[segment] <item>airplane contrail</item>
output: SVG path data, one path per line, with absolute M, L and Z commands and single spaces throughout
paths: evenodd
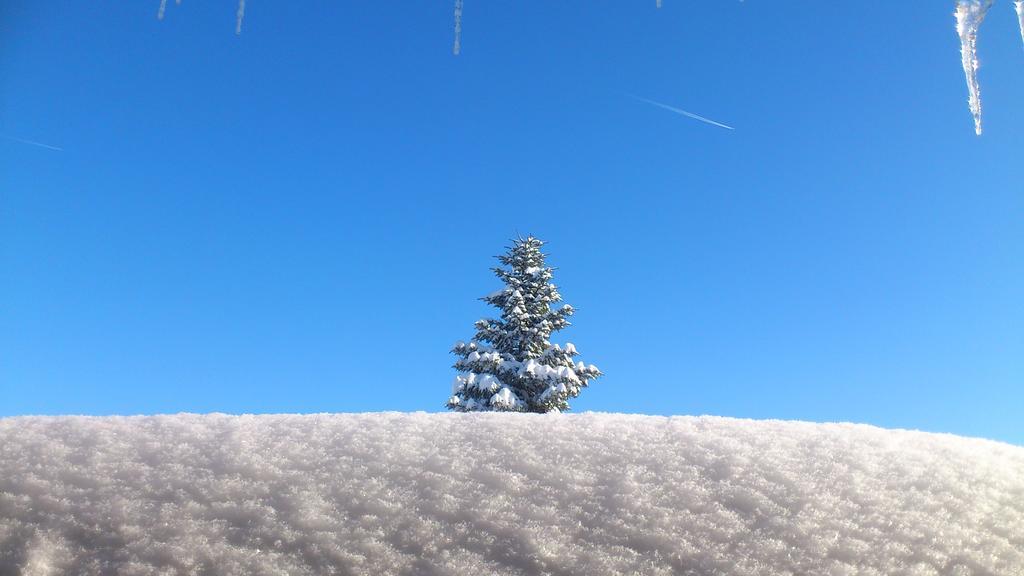
M 34 141 L 19 138 L 5 135 L 0 135 L 2 138 L 21 143 L 41 147 L 52 150 L 59 151 L 64 151 L 64 149 L 62 148 Z
M 645 98 L 630 94 L 629 96 L 635 99 L 676 113 L 703 122 L 716 126 L 730 130 L 735 130 L 735 128 L 681 109 Z

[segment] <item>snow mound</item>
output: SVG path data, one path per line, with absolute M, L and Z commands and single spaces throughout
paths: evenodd
M 0 419 L 0 574 L 290 574 L 476 574 L 983 575 L 1024 575 L 1024 448 L 989 441 L 857 425 L 600 414 L 561 415 L 384 413 L 352 415 L 185 415 L 142 417 L 23 417 Z

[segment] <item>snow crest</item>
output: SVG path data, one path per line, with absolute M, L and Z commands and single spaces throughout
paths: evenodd
M 855 425 L 599 414 L 383 413 L 351 415 L 88 417 L 23 417 L 0 419 L 0 574 L 133 574 L 513 574 L 888 575 L 1024 575 L 1024 448 L 983 440 Z

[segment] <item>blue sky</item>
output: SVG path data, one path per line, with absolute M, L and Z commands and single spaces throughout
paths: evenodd
M 559 335 L 607 373 L 574 403 L 574 409 L 857 422 L 989 437 L 1024 444 L 1024 257 L 1022 161 L 1024 146 L 1024 53 L 1010 2 L 997 2 L 982 29 L 980 44 L 986 134 L 974 136 L 950 2 L 686 1 L 636 2 L 465 0 L 463 54 L 453 58 L 450 2 L 250 2 L 241 38 L 233 35 L 235 4 L 228 0 L 185 0 L 157 22 L 157 2 L 113 3 L 13 0 L 0 6 L 0 203 L 0 414 L 440 410 L 451 388 L 451 343 L 472 336 L 472 321 L 491 312 L 477 298 L 499 287 L 488 269 L 513 235 L 532 233 L 546 240 L 562 293 L 578 310 L 574 326 Z M 735 127 L 733 132 L 674 114 L 629 96 L 660 101 Z M 43 142 L 63 152 L 17 142 L 11 137 Z

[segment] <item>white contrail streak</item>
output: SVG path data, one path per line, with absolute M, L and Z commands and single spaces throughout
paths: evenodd
M 161 21 L 164 17 L 166 9 L 167 0 L 161 0 L 158 10 L 157 17 Z
M 629 95 L 635 99 L 668 110 L 687 117 L 716 126 L 730 130 L 736 130 L 732 127 L 721 123 L 675 107 L 634 95 Z
M 14 137 L 5 135 L 0 135 L 3 138 L 12 141 L 44 148 L 57 151 L 64 151 L 64 149 L 62 148 L 38 142 Z
M 236 29 L 235 31 L 236 35 L 240 35 L 245 12 L 245 0 L 239 0 L 239 2 L 236 14 Z

